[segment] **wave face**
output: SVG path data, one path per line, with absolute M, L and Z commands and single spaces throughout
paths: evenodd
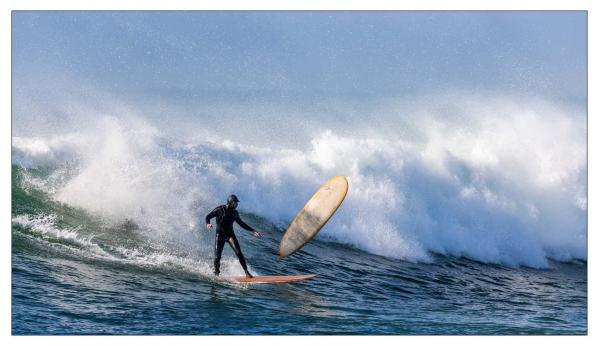
M 192 242 L 205 214 L 232 192 L 240 196 L 240 210 L 262 216 L 284 227 L 318 188 L 332 175 L 346 175 L 351 186 L 345 202 L 318 237 L 322 240 L 348 244 L 374 254 L 413 261 L 431 261 L 431 252 L 514 266 L 548 267 L 548 258 L 563 261 L 587 258 L 587 176 L 586 115 L 584 110 L 543 101 L 471 96 L 451 96 L 434 102 L 424 98 L 397 101 L 387 100 L 360 117 L 323 119 L 320 130 L 300 134 L 309 138 L 308 142 L 290 147 L 276 144 L 297 135 L 290 129 L 278 134 L 270 145 L 252 145 L 220 136 L 186 137 L 178 136 L 147 119 L 122 113 L 99 116 L 68 132 L 41 136 L 13 136 L 12 163 L 22 167 L 52 167 L 51 174 L 42 178 L 31 176 L 25 182 L 47 193 L 56 201 L 91 212 L 109 220 L 129 219 L 182 247 Z

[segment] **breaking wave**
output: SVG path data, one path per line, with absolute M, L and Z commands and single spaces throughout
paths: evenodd
M 27 183 L 45 191 L 56 201 L 88 211 L 109 220 L 129 219 L 163 237 L 176 240 L 183 246 L 192 242 L 205 214 L 232 192 L 240 196 L 240 209 L 263 217 L 284 228 L 320 185 L 333 175 L 346 175 L 351 186 L 344 204 L 319 235 L 319 239 L 347 244 L 375 254 L 414 261 L 429 261 L 431 252 L 514 266 L 548 267 L 548 259 L 566 260 L 587 258 L 587 177 L 586 114 L 581 110 L 547 102 L 466 96 L 438 102 L 387 101 L 371 112 L 380 112 L 376 121 L 369 121 L 368 115 L 337 128 L 332 121 L 323 120 L 324 128 L 310 136 L 309 142 L 291 147 L 242 144 L 234 138 L 211 140 L 206 137 L 184 138 L 172 134 L 147 120 L 120 114 L 102 116 L 78 130 L 44 136 L 14 136 L 12 164 L 24 167 L 52 167 L 51 173 L 43 178 L 29 177 Z M 31 219 L 17 219 L 18 223 L 29 223 Z M 278 139 L 295 134 L 279 134 Z M 72 230 L 62 232 L 68 238 Z

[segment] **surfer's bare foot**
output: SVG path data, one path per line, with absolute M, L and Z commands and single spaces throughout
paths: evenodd
M 253 278 L 253 276 L 248 272 L 250 271 L 246 271 L 245 274 L 247 278 Z
M 220 272 L 219 271 L 215 271 L 213 272 L 215 276 L 219 276 Z

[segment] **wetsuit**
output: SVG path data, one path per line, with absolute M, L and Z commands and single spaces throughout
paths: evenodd
M 205 217 L 206 224 L 209 224 L 211 219 L 215 217 L 217 222 L 214 255 L 214 272 L 217 276 L 220 272 L 220 261 L 225 242 L 228 242 L 237 256 L 243 269 L 247 274 L 247 267 L 245 259 L 242 253 L 237 239 L 233 230 L 233 222 L 237 222 L 241 227 L 249 231 L 256 231 L 240 219 L 238 212 L 234 209 L 228 208 L 225 204 L 217 207 Z

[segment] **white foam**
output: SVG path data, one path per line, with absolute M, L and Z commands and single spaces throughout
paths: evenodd
M 169 251 L 164 246 L 159 246 L 159 249 L 154 251 L 135 247 L 129 248 L 121 246 L 109 246 L 110 251 L 106 251 L 96 241 L 93 235 L 83 236 L 78 228 L 64 228 L 56 226 L 56 215 L 45 215 L 34 217 L 26 215 L 17 215 L 12 218 L 12 223 L 27 228 L 31 232 L 41 235 L 43 240 L 47 240 L 54 246 L 59 246 L 66 250 L 88 258 L 104 260 L 104 261 L 124 263 L 140 267 L 151 268 L 165 268 L 179 270 L 206 277 L 212 277 L 212 270 L 211 261 L 193 256 L 185 256 Z M 221 262 L 221 272 L 223 276 L 243 276 L 244 273 L 236 258 L 232 256 L 224 256 Z M 56 244 L 54 240 L 66 240 L 78 245 L 78 247 Z M 251 271 L 256 272 L 252 267 L 248 266 Z
M 350 244 L 373 253 L 412 260 L 428 260 L 428 251 L 469 257 L 484 261 L 514 265 L 547 266 L 547 257 L 559 259 L 586 258 L 586 126 L 584 110 L 544 101 L 452 94 L 438 100 L 388 101 L 377 109 L 377 122 L 370 125 L 366 120 L 350 135 L 338 135 L 334 128 L 315 134 L 308 145 L 294 149 L 242 145 L 231 139 L 221 143 L 198 140 L 182 143 L 138 119 L 134 124 L 112 117 L 101 118 L 91 131 L 63 136 L 59 146 L 56 138 L 34 139 L 22 137 L 13 140 L 13 148 L 28 159 L 64 157 L 64 148 L 69 148 L 79 164 L 79 172 L 56 190 L 55 198 L 63 202 L 116 218 L 132 217 L 165 234 L 176 233 L 181 243 L 197 241 L 194 234 L 203 223 L 201 217 L 231 193 L 241 196 L 241 208 L 265 216 L 278 223 L 286 224 L 321 184 L 333 175 L 346 175 L 350 183 L 349 195 L 337 214 L 322 231 L 321 237 Z
M 89 249 L 98 256 L 103 257 L 110 256 L 105 251 L 91 240 L 92 236 L 81 236 L 76 228 L 62 228 L 55 226 L 56 216 L 52 215 L 29 216 L 27 215 L 17 215 L 12 218 L 12 223 L 17 224 L 45 237 L 45 238 L 67 240 L 72 242 L 87 249 Z

